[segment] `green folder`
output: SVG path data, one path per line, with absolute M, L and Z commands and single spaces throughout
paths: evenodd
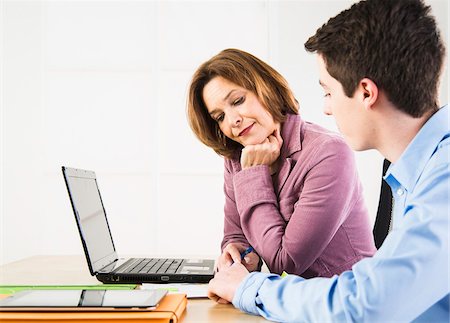
M 0 294 L 12 294 L 16 292 L 24 290 L 37 289 L 49 289 L 72 290 L 79 290 L 83 289 L 90 290 L 101 290 L 105 289 L 112 290 L 125 290 L 134 289 L 138 286 L 135 284 L 100 284 L 98 285 L 0 285 Z

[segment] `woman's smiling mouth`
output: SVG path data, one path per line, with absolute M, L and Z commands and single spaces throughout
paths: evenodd
M 238 136 L 240 136 L 238 137 L 244 136 L 248 133 L 249 133 L 252 128 L 254 124 L 253 122 L 252 124 L 240 132 Z

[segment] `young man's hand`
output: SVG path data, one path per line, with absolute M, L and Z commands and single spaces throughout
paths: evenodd
M 219 303 L 224 304 L 232 302 L 232 300 L 239 285 L 249 273 L 247 269 L 242 264 L 238 263 L 233 263 L 232 265 L 216 272 L 215 277 L 209 282 L 208 291 L 208 297 L 213 300 Z
M 273 132 L 263 143 L 254 145 L 249 145 L 245 146 L 242 150 L 240 162 L 243 169 L 258 165 L 266 165 L 272 167 L 278 159 L 283 142 L 283 140 L 278 129 Z

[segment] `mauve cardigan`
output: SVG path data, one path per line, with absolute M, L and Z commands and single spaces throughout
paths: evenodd
M 224 237 L 222 243 L 222 249 L 230 242 L 241 243 L 246 246 L 251 245 L 262 258 L 271 272 L 280 273 L 284 271 L 306 277 L 329 277 L 350 269 L 353 264 L 365 257 L 372 256 L 376 250 L 363 197 L 362 187 L 358 177 L 353 153 L 340 136 L 317 125 L 303 121 L 299 115 L 289 115 L 282 125 L 281 134 L 284 142 L 281 149 L 279 171 L 271 177 L 269 167 L 264 165 L 256 166 L 243 170 L 238 159 L 225 159 L 224 181 L 225 203 Z

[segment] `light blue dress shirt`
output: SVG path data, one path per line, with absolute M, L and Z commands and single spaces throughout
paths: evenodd
M 446 322 L 450 321 L 449 307 L 450 291 L 449 249 L 450 185 L 450 116 L 448 106 L 444 106 L 429 119 L 406 149 L 398 161 L 390 166 L 384 178 L 392 189 L 394 199 L 393 220 L 393 229 L 389 234 L 381 247 L 373 257 L 364 259 L 355 264 L 352 269 L 332 278 L 315 278 L 306 280 L 300 277 L 292 275 L 282 278 L 278 275 L 256 272 L 249 274 L 239 286 L 233 300 L 234 306 L 246 312 L 261 315 L 270 320 L 288 322 Z

